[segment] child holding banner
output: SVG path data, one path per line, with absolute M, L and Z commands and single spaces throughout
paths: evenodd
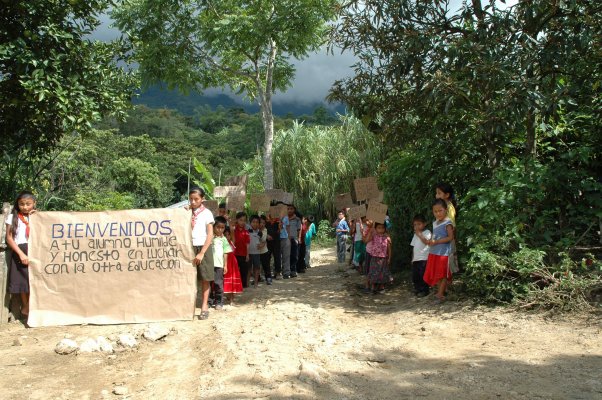
M 366 245 L 363 240 L 364 235 L 367 228 L 365 221 L 366 217 L 361 217 L 354 222 L 354 228 L 353 232 L 354 240 L 354 246 L 353 265 L 358 271 L 361 275 L 366 275 L 367 271 L 364 262 L 366 249 Z
M 306 268 L 311 268 L 311 244 L 313 237 L 317 234 L 316 229 L 314 222 L 314 217 L 310 215 L 307 217 L 303 217 L 303 223 L 305 227 L 305 234 L 304 238 L 305 246 L 305 260 L 304 260 Z
M 14 294 L 19 294 L 22 302 L 21 313 L 27 319 L 29 312 L 29 279 L 28 268 L 29 262 L 28 255 L 29 221 L 30 215 L 36 212 L 36 199 L 32 192 L 27 191 L 23 191 L 18 194 L 13 207 L 12 213 L 7 216 L 6 223 L 6 243 L 12 251 L 10 263 L 9 280 L 9 293 Z
M 250 219 L 251 225 L 251 229 L 249 232 L 250 239 L 249 252 L 250 261 L 252 268 L 254 283 L 254 287 L 257 288 L 259 284 L 259 280 L 261 267 L 261 259 L 262 255 L 268 252 L 267 247 L 267 233 L 260 229 L 260 217 L 257 215 L 252 215 Z M 271 280 L 267 284 L 271 284 Z M 249 271 L 249 277 L 251 272 Z M 268 278 L 266 275 L 266 281 Z
M 212 212 L 208 209 L 204 207 L 203 202 L 205 194 L 204 190 L 198 187 L 192 187 L 189 192 L 189 200 L 192 217 L 191 221 L 193 246 L 196 256 L 192 263 L 197 266 L 198 279 L 201 280 L 202 290 L 202 299 L 201 312 L 199 316 L 200 320 L 208 319 L 209 315 L 208 308 L 208 302 L 210 291 L 210 282 L 214 280 L 214 264 L 212 247 L 214 218 Z

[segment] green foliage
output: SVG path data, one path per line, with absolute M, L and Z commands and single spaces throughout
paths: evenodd
M 355 75 L 334 85 L 331 97 L 346 102 L 378 136 L 390 144 L 382 179 L 394 226 L 396 254 L 402 263 L 410 259 L 411 217 L 418 212 L 429 216 L 436 182 L 450 182 L 459 196 L 457 239 L 460 264 L 464 267 L 467 292 L 487 300 L 564 309 L 585 306 L 588 289 L 600 284 L 596 264 L 585 269 L 576 260 L 576 246 L 599 246 L 598 226 L 601 206 L 600 159 L 602 55 L 594 50 L 602 45 L 602 16 L 600 6 L 588 1 L 558 2 L 520 2 L 511 8 L 492 1 L 481 7 L 481 1 L 466 2 L 450 11 L 446 2 L 370 1 L 349 3 L 332 34 L 335 42 L 358 55 L 359 61 L 355 66 Z
M 324 247 L 333 245 L 334 240 L 335 236 L 335 228 L 333 228 L 330 221 L 325 219 L 319 220 L 315 241 L 316 245 Z
M 111 114 L 121 115 L 127 107 L 136 82 L 131 75 L 117 64 L 125 55 L 123 45 L 117 42 L 98 42 L 88 39 L 89 35 L 99 24 L 98 15 L 107 10 L 111 1 L 33 1 L 6 1 L 0 9 L 0 112 L 1 130 L 0 153 L 6 166 L 0 191 L 10 197 L 21 188 L 16 187 L 20 165 L 23 161 L 52 151 L 64 135 L 89 130 L 92 122 L 99 120 L 102 115 Z
M 307 127 L 297 123 L 290 129 L 278 132 L 275 139 L 274 150 L 275 177 L 276 187 L 293 192 L 297 206 L 307 212 L 330 217 L 334 215 L 334 199 L 336 194 L 348 192 L 352 189 L 353 178 L 375 175 L 380 160 L 381 148 L 375 137 L 367 131 L 358 119 L 351 117 L 341 117 L 342 126 L 325 127 L 319 126 Z

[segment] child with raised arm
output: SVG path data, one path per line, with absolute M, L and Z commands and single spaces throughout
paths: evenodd
M 426 218 L 422 215 L 416 215 L 413 219 L 414 236 L 410 244 L 413 248 L 412 265 L 412 277 L 414 288 L 414 294 L 418 297 L 423 297 L 429 294 L 429 286 L 425 283 L 423 278 L 426 268 L 429 251 L 427 243 L 432 237 L 431 232 L 426 227 Z
M 13 207 L 12 213 L 8 214 L 6 221 L 6 234 L 5 239 L 8 246 L 12 251 L 9 270 L 9 293 L 19 295 L 21 300 L 21 313 L 23 317 L 27 318 L 29 313 L 29 296 L 30 292 L 29 283 L 29 275 L 28 271 L 29 261 L 28 255 L 29 221 L 30 215 L 36 212 L 36 199 L 32 192 L 27 191 L 23 191 L 18 194 Z
M 392 282 L 392 276 L 390 272 L 390 268 L 392 252 L 391 239 L 387 233 L 385 224 L 375 222 L 373 228 L 369 230 L 365 241 L 369 244 L 371 243 L 370 250 L 371 255 L 368 275 L 368 279 L 370 283 L 373 294 L 381 294 L 385 292 L 384 285 Z

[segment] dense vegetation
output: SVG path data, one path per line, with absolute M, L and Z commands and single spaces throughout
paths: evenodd
M 466 1 L 452 11 L 446 2 L 380 1 L 350 1 L 332 35 L 337 44 L 359 55 L 355 76 L 336 83 L 331 97 L 346 102 L 388 144 L 389 154 L 383 179 L 395 226 L 397 253 L 408 259 L 412 215 L 418 212 L 428 213 L 436 182 L 448 181 L 456 188 L 459 202 L 458 232 L 461 262 L 466 271 L 464 277 L 469 293 L 490 300 L 534 305 L 568 307 L 580 304 L 600 285 L 600 265 L 591 254 L 578 254 L 580 246 L 600 246 L 599 222 L 602 215 L 601 181 L 602 117 L 602 4 L 594 1 L 546 1 L 520 2 L 511 7 L 499 2 Z

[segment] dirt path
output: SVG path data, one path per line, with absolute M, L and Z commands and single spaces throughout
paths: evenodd
M 433 399 L 602 399 L 602 322 L 593 318 L 581 317 L 570 320 L 549 320 L 537 316 L 450 302 L 438 306 L 428 298 L 416 300 L 404 284 L 383 295 L 363 295 L 357 290 L 360 276 L 332 263 L 333 251 L 321 250 L 314 254 L 315 266 L 301 277 L 249 290 L 237 299 L 239 305 L 220 312 L 213 311 L 208 321 L 180 322 L 160 324 L 175 331 L 164 340 L 149 342 L 141 338 L 137 350 L 108 355 L 97 353 L 61 356 L 54 353 L 54 346 L 66 335 L 80 342 L 86 337 L 111 336 L 123 333 L 139 334 L 146 325 L 86 326 L 28 329 L 17 323 L 0 328 L 0 399 L 91 399 L 114 398 L 149 399 L 316 399 L 410 399 L 423 397 Z M 115 384 L 122 384 L 129 390 L 127 395 L 111 394 Z

